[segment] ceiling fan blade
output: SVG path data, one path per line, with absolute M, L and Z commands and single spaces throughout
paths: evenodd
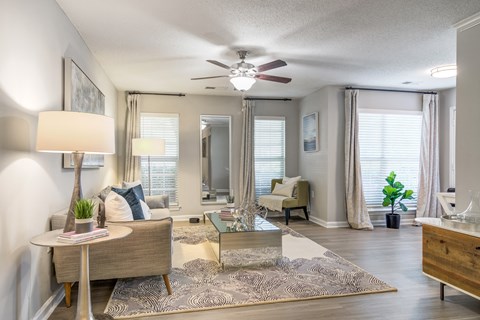
M 255 77 L 261 80 L 265 80 L 277 82 L 284 83 L 288 83 L 292 80 L 291 78 L 274 76 L 270 75 L 261 74 L 257 74 Z
M 195 78 L 191 78 L 191 80 L 197 80 L 210 79 L 217 78 L 230 77 L 227 75 L 223 75 L 221 76 L 215 76 L 203 77 Z
M 276 60 L 259 66 L 257 68 L 258 72 L 261 72 L 277 68 L 282 67 L 287 65 L 287 63 L 285 61 L 281 60 Z
M 230 67 L 218 61 L 214 60 L 205 60 L 208 62 L 223 68 L 229 70 L 230 68 Z

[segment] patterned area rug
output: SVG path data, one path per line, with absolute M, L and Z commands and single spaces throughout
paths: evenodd
M 174 294 L 168 296 L 161 276 L 123 279 L 118 280 L 104 312 L 118 319 L 180 312 L 184 312 L 249 305 L 374 293 L 396 291 L 396 289 L 325 248 L 306 238 L 289 228 L 279 224 L 283 231 L 282 237 L 283 257 L 276 266 L 251 266 L 243 268 L 228 268 L 222 271 L 206 238 L 214 232 L 213 226 L 202 226 L 174 228 L 174 248 L 173 271 L 169 276 Z

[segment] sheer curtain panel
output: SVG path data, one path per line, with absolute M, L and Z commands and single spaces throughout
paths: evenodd
M 140 179 L 140 158 L 132 156 L 132 139 L 140 137 L 140 94 L 128 94 L 127 99 L 126 123 L 125 148 L 125 157 L 124 180 L 127 181 L 135 181 Z

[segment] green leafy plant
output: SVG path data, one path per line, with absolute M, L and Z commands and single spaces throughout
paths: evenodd
M 226 198 L 227 203 L 234 203 L 235 199 L 235 197 L 230 195 L 227 195 Z
M 94 206 L 93 202 L 89 199 L 81 199 L 76 202 L 74 210 L 74 214 L 76 219 L 85 219 L 92 218 L 93 216 L 93 210 Z
M 390 214 L 394 214 L 399 208 L 404 212 L 409 209 L 401 202 L 406 199 L 414 199 L 413 194 L 413 190 L 403 190 L 404 186 L 400 181 L 395 181 L 396 175 L 393 170 L 385 180 L 387 181 L 388 185 L 384 186 L 383 191 L 384 197 L 382 205 L 385 207 L 390 206 L 391 210 Z

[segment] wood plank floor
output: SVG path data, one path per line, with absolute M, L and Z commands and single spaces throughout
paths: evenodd
M 327 229 L 293 216 L 289 226 L 293 229 L 334 252 L 397 288 L 398 292 L 374 294 L 262 305 L 158 316 L 138 318 L 134 319 L 163 320 L 191 319 L 198 320 L 227 319 L 231 320 L 304 319 L 457 319 L 480 319 L 480 301 L 446 286 L 444 302 L 439 299 L 439 284 L 423 275 L 421 269 L 421 227 L 403 226 L 398 230 L 378 227 L 373 231 L 360 231 L 343 228 L 335 229 Z M 93 310 L 95 314 L 103 312 L 115 283 L 114 281 L 96 281 L 91 284 Z M 73 319 L 76 307 L 76 285 L 72 291 L 72 308 L 66 308 L 64 302 L 59 305 L 49 319 Z M 283 221 L 279 217 L 268 220 Z M 176 225 L 189 225 L 185 221 Z

